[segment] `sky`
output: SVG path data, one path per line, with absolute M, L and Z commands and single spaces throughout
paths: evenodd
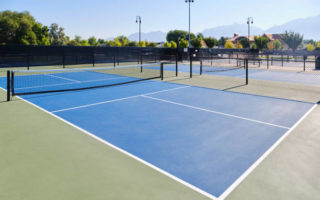
M 38 22 L 48 26 L 52 23 L 56 23 L 66 29 L 65 33 L 73 38 L 75 34 L 85 38 L 92 36 L 105 39 L 121 35 L 129 35 L 138 31 L 138 26 L 135 21 L 137 15 L 142 16 L 142 32 L 160 31 L 165 32 L 174 29 L 188 30 L 188 4 L 183 0 L 87 0 L 0 0 L 0 10 L 28 11 L 35 17 Z M 253 17 L 255 26 L 265 29 L 282 24 L 294 19 L 320 15 L 320 4 L 319 0 L 217 0 L 195 0 L 191 5 L 191 31 L 197 33 L 209 28 L 236 23 L 244 24 L 249 16 Z

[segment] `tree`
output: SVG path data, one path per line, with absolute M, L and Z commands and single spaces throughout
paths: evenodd
M 211 37 L 208 37 L 203 39 L 205 42 L 208 48 L 212 48 L 217 45 L 217 41 L 218 42 L 215 38 Z
M 240 42 L 244 49 L 245 48 L 250 48 L 250 43 L 248 39 L 249 38 L 244 38 L 240 40 Z
M 81 40 L 80 43 L 81 46 L 90 46 L 90 45 L 87 40 Z
M 306 45 L 311 44 L 315 46 L 317 45 L 317 42 L 311 39 L 312 40 L 304 40 L 303 43 L 306 44 Z
M 195 48 L 202 48 L 203 44 L 202 46 L 202 38 L 197 37 L 197 38 L 192 39 L 191 41 L 191 45 Z
M 158 44 L 154 42 L 149 42 L 148 45 L 148 47 L 150 47 L 154 48 L 158 46 Z
M 171 48 L 171 42 L 165 42 L 164 44 L 164 48 Z
M 260 50 L 268 48 L 267 47 L 267 45 L 269 41 L 269 38 L 261 36 L 256 36 L 254 37 L 256 48 Z
M 132 42 L 129 42 L 127 46 L 132 47 L 137 47 L 138 45 L 139 44 L 135 41 L 130 41 Z
M 97 46 L 97 39 L 93 36 L 89 38 L 88 37 L 88 42 L 90 46 Z
M 140 41 L 142 42 L 139 42 L 138 46 L 141 47 L 146 47 L 146 42 L 144 41 Z
M 229 39 L 226 37 L 221 37 L 218 41 L 218 46 L 222 47 L 223 46 L 224 48 L 226 41 Z
M 173 41 L 171 41 L 170 44 L 171 44 L 171 48 L 177 48 L 177 43 Z
M 0 13 L 0 44 L 6 45 L 7 44 L 23 44 L 30 45 L 28 44 L 37 45 L 49 45 L 50 42 L 48 38 L 48 27 L 44 26 L 37 22 L 35 20 L 28 12 L 20 12 L 4 11 Z
M 311 43 L 306 46 L 306 47 L 309 52 L 314 51 L 316 47 L 312 44 Z
M 270 41 L 267 45 L 268 50 L 273 50 L 275 47 L 274 42 L 272 41 Z
M 115 38 L 113 42 L 112 41 L 112 46 L 117 47 L 121 47 L 122 45 L 122 44 L 119 39 L 120 38 Z
M 303 35 L 301 35 L 298 33 L 292 32 L 292 31 L 290 32 L 286 31 L 282 38 L 289 47 L 290 48 L 295 51 L 302 43 L 303 39 Z
M 189 45 L 188 41 L 182 38 L 179 42 L 179 48 L 187 48 Z
M 197 36 L 197 38 L 199 38 L 203 39 L 204 37 L 202 33 L 198 33 Z
M 74 46 L 81 46 L 81 37 L 79 36 L 75 36 L 75 38 L 69 41 L 68 41 L 67 45 Z
M 274 43 L 274 47 L 276 50 L 280 50 L 282 47 L 282 43 L 278 40 L 274 40 L 273 43 Z
M 316 47 L 319 48 L 320 48 L 320 41 L 318 42 L 317 43 Z
M 112 47 L 114 42 L 112 41 L 105 41 L 105 46 L 110 47 Z
M 64 28 L 58 26 L 58 24 L 55 23 L 51 24 L 51 25 L 49 29 L 49 37 L 51 45 L 65 45 L 66 43 L 66 36 L 64 32 Z
M 97 42 L 97 45 L 102 46 L 105 44 L 105 43 L 104 39 L 100 39 L 100 37 Z
M 243 48 L 242 44 L 238 41 L 236 44 L 236 48 L 238 49 L 242 49 Z
M 123 47 L 128 45 L 130 41 L 129 40 L 127 37 L 122 35 L 123 36 L 119 36 L 114 39 L 117 40 L 121 43 L 121 47 L 122 45 Z
M 168 32 L 166 38 L 168 42 L 175 41 L 177 44 L 179 40 L 182 39 L 188 40 L 189 38 L 189 32 L 181 30 L 172 30 Z M 190 35 L 191 39 L 194 39 L 195 37 L 195 36 L 192 32 Z
M 230 41 L 226 41 L 224 47 L 228 49 L 234 49 L 235 48 L 233 43 Z

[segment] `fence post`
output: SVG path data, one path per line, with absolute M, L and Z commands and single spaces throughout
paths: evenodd
M 28 53 L 27 58 L 27 70 L 31 69 L 30 68 L 30 55 Z
M 65 54 L 62 55 L 62 60 L 63 68 L 65 68 Z
M 192 78 L 192 53 L 190 53 L 190 78 Z
M 304 73 L 306 70 L 306 62 L 307 56 L 305 55 L 303 56 L 304 66 Z
M 269 55 L 267 55 L 267 69 L 269 69 Z
M 93 67 L 95 67 L 95 53 L 92 54 Z
M 281 62 L 283 68 L 284 65 L 283 54 L 281 54 Z
M 160 66 L 160 72 L 161 80 L 165 79 L 164 78 L 164 63 L 161 63 Z
M 143 72 L 143 65 L 142 67 L 143 63 L 143 59 L 141 55 L 140 65 L 141 63 L 141 72 Z
M 176 56 L 176 78 L 178 75 L 178 53 Z
M 248 72 L 249 74 L 248 69 L 248 59 L 245 60 L 246 65 L 245 63 L 246 73 L 246 85 L 248 85 L 248 77 L 249 79 L 248 75 L 249 77 Z

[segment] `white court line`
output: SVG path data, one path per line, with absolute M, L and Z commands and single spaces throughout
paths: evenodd
M 18 98 L 31 105 L 39 109 L 44 112 L 45 112 L 59 120 L 79 130 L 85 134 L 99 141 L 124 154 L 131 158 L 132 158 L 141 163 L 168 177 L 181 184 L 197 192 L 213 200 L 218 200 L 218 198 L 191 184 L 173 175 L 166 171 L 161 169 L 150 163 L 116 146 L 112 144 L 107 141 L 102 139 L 91 133 L 85 130 L 66 120 L 54 114 L 27 100 L 20 97 L 18 97 Z
M 70 81 L 75 82 L 79 82 L 77 83 L 82 82 L 77 80 L 76 80 L 62 77 L 50 74 L 45 74 L 43 75 L 50 76 L 56 78 L 57 78 Z
M 93 106 L 105 104 L 118 101 L 140 97 L 144 95 L 150 95 L 154 94 L 161 93 L 169 91 L 172 91 L 185 88 L 192 87 L 190 86 L 183 86 L 185 87 L 180 87 L 171 89 L 163 90 L 155 92 L 149 93 L 138 95 L 122 98 L 111 100 L 101 102 L 90 104 L 74 107 L 64 109 L 53 111 L 52 112 L 52 113 L 56 113 L 61 112 L 73 110 L 83 108 L 91 107 Z
M 230 117 L 244 120 L 253 122 L 262 124 L 276 127 L 289 130 L 291 128 L 275 124 L 265 122 L 248 118 L 243 117 L 234 115 L 221 112 L 211 110 L 202 108 L 189 105 L 179 103 L 162 99 L 148 96 L 144 95 L 140 95 L 143 97 L 155 100 L 160 101 L 167 103 L 168 103 L 181 106 L 190 108 L 194 109 L 208 112 L 213 113 Z
M 289 136 L 292 131 L 317 107 L 317 104 L 315 104 L 297 123 L 289 130 L 275 143 L 249 168 L 227 189 L 224 193 L 220 195 L 218 199 L 223 200 L 243 181 L 254 169 L 258 167 L 260 163 L 266 159 L 271 153 L 272 152 L 279 146 L 281 142 L 283 142 L 285 138 Z
M 40 88 L 44 87 L 55 86 L 65 85 L 76 84 L 74 83 L 62 83 L 60 84 L 51 84 L 39 86 L 27 87 L 19 88 L 15 88 L 15 90 L 29 89 L 36 88 Z M 119 77 L 115 78 L 112 78 L 100 79 L 85 81 L 78 81 L 78 83 L 84 83 L 97 82 L 107 80 L 123 79 L 131 78 L 129 77 Z

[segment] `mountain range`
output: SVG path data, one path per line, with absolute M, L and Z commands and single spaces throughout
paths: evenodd
M 260 28 L 256 26 L 251 26 L 251 35 L 261 35 L 264 33 L 272 33 L 274 34 L 279 33 L 283 33 L 287 30 L 297 32 L 304 35 L 304 39 L 320 40 L 320 15 L 306 18 L 296 19 L 288 22 L 281 25 L 276 25 L 270 28 L 265 30 Z M 235 32 L 241 35 L 248 35 L 248 29 L 247 24 L 234 23 L 233 25 L 220 26 L 213 28 L 206 29 L 201 32 L 205 36 L 211 36 L 216 38 L 220 38 L 221 36 L 228 37 L 232 38 Z M 155 42 L 159 42 L 166 41 L 166 32 L 156 31 L 155 32 L 143 33 L 141 34 L 142 40 L 150 41 Z M 135 33 L 128 36 L 129 40 L 137 41 L 139 37 L 139 33 Z

